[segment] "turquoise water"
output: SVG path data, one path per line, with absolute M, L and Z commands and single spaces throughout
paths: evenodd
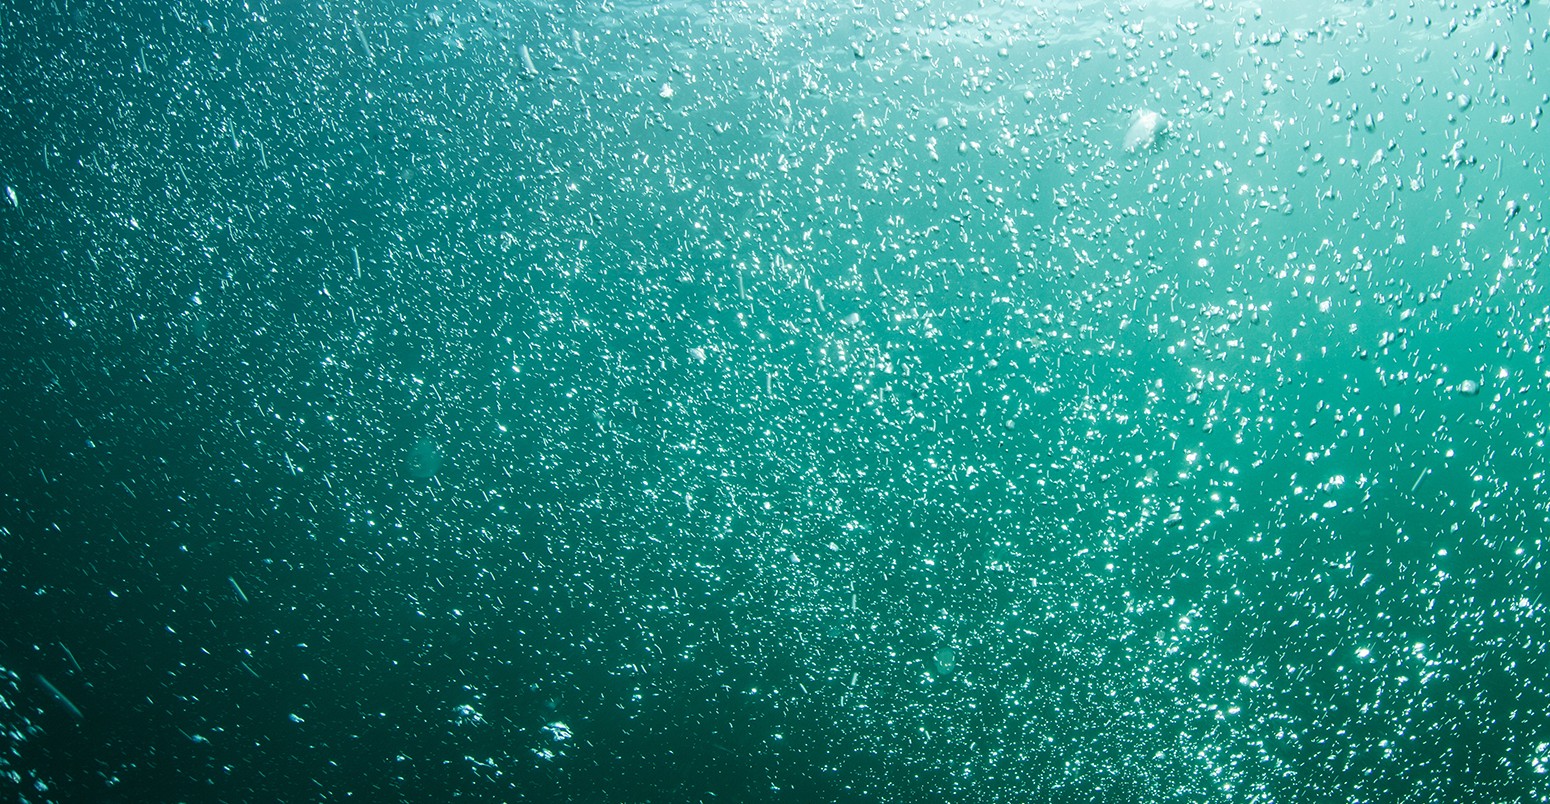
M 0 145 L 4 470 L 0 470 L 1 770 L 30 800 L 1055 801 L 1540 801 L 1550 799 L 1550 636 L 1541 578 L 1547 521 L 1546 206 L 1547 9 L 1543 4 L 636 3 L 202 4 L 146 9 L 64 0 L 0 12 Z

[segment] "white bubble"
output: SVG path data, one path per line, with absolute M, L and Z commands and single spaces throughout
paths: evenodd
M 1124 137 L 1123 146 L 1126 151 L 1139 151 L 1152 147 L 1160 135 L 1166 132 L 1168 125 L 1159 112 L 1142 109 L 1136 111 L 1132 116 L 1132 122 Z

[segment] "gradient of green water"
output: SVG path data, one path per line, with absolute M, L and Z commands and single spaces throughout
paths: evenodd
M 16 779 L 48 786 L 36 800 L 341 798 L 602 801 L 1542 801 L 1550 758 L 1541 555 L 1545 531 L 1544 200 L 1545 10 L 1536 4 L 1282 7 L 1229 3 L 1037 6 L 425 3 L 415 7 L 272 4 L 144 10 L 76 3 L 4 13 L 0 54 L 9 129 L 0 157 L 6 360 L 0 611 L 17 629 L 0 640 Z M 1137 110 L 1160 111 L 1167 125 L 1150 149 L 1121 147 Z M 78 724 L 29 679 L 40 672 L 83 713 Z

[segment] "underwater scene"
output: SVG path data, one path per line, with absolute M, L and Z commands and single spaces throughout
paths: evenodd
M 1550 6 L 1542 2 L 870 0 L 236 0 L 0 2 L 0 411 L 0 787 L 7 801 L 1064 802 L 1550 802 L 1550 448 L 1549 136 Z

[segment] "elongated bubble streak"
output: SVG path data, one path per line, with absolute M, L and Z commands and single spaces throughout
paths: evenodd
M 52 697 L 68 711 L 76 720 L 83 720 L 84 716 L 81 710 L 61 691 L 50 682 L 42 674 L 37 674 L 36 677 L 38 681 Z

